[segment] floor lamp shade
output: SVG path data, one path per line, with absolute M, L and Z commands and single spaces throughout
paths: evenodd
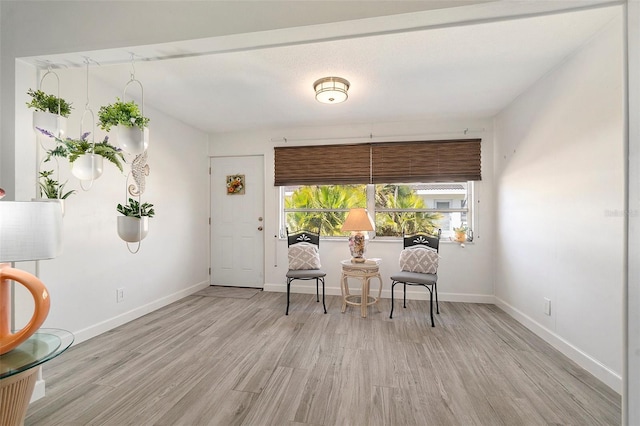
M 3 200 L 0 204 L 0 355 L 9 352 L 26 340 L 37 330 L 47 317 L 50 305 L 49 293 L 41 280 L 31 274 L 11 267 L 7 262 L 31 261 L 53 258 L 61 253 L 62 218 L 61 204 L 45 201 L 17 202 Z M 11 330 L 11 290 L 10 281 L 14 281 L 26 287 L 34 299 L 34 313 L 25 327 L 17 331 Z

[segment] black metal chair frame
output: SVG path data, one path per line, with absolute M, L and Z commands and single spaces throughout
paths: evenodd
M 295 271 L 300 274 L 309 276 L 289 276 L 292 272 L 290 269 L 287 273 L 287 300 L 286 315 L 288 315 L 290 302 L 290 292 L 291 282 L 295 280 L 316 280 L 316 290 L 317 302 L 319 302 L 319 282 L 322 282 L 322 288 L 323 292 L 322 301 L 325 315 L 327 312 L 325 301 L 325 279 L 326 273 L 320 270 L 307 270 Z M 320 234 L 319 230 L 316 232 L 305 230 L 301 230 L 290 234 L 287 227 L 287 237 L 288 247 L 294 244 L 302 242 L 310 243 L 319 247 Z
M 414 282 L 409 279 L 397 280 L 392 277 L 391 302 L 391 309 L 390 318 L 392 318 L 394 305 L 394 288 L 396 284 L 401 283 L 403 284 L 403 307 L 406 308 L 406 285 L 416 285 L 425 287 L 430 292 L 430 315 L 432 327 L 435 327 L 433 312 L 433 297 L 435 292 L 436 308 L 436 313 L 439 314 L 439 309 L 437 291 L 437 271 L 436 274 L 421 274 L 424 275 L 430 275 L 434 278 L 432 283 L 428 283 Z M 403 240 L 404 248 L 419 246 L 429 247 L 439 253 L 439 246 L 441 231 L 439 228 L 436 235 L 425 233 L 416 233 L 408 235 L 403 234 Z M 412 273 L 416 274 L 420 273 Z

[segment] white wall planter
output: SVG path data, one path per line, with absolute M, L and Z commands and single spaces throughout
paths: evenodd
M 128 127 L 120 125 L 115 126 L 118 143 L 121 148 L 126 152 L 137 155 L 142 153 L 147 149 L 149 141 L 149 132 L 148 128 L 144 128 L 144 131 L 136 126 Z
M 64 199 L 52 198 L 41 198 L 37 199 L 32 199 L 32 201 L 45 202 L 52 202 L 60 204 L 62 215 L 64 218 L 65 210 L 65 201 Z
M 41 111 L 33 111 L 33 127 L 37 134 L 41 134 L 36 128 L 44 129 L 56 136 L 61 137 L 66 133 L 67 122 L 67 118 L 52 113 Z
M 74 176 L 81 180 L 94 180 L 101 176 L 103 172 L 103 157 L 96 154 L 85 154 L 80 156 L 73 162 L 71 171 Z
M 148 233 L 148 217 L 139 218 L 126 216 L 117 216 L 117 228 L 119 237 L 126 242 L 138 242 L 145 238 Z

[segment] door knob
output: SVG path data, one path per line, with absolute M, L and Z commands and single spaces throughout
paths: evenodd
M 263 229 L 262 225 L 261 227 L 260 225 L 257 229 L 260 231 L 264 230 Z

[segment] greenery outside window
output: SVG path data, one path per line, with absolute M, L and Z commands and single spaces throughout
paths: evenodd
M 349 209 L 355 207 L 366 207 L 375 221 L 375 237 L 401 237 L 403 229 L 409 233 L 418 230 L 433 231 L 438 228 L 442 229 L 442 238 L 447 240 L 455 235 L 453 229 L 462 226 L 472 228 L 472 215 L 470 209 L 474 182 L 468 182 L 349 185 L 327 185 L 281 186 L 281 231 L 284 236 L 286 226 L 291 230 L 306 229 L 314 230 L 321 226 L 322 237 L 333 237 L 349 235 L 340 230 Z
M 348 234 L 341 231 L 341 227 L 350 208 L 355 207 L 367 208 L 367 185 L 319 185 L 297 186 L 281 186 L 281 197 L 283 208 L 282 230 L 281 235 L 285 235 L 285 226 L 291 231 L 305 229 L 313 231 L 321 227 L 322 236 L 343 236 Z

